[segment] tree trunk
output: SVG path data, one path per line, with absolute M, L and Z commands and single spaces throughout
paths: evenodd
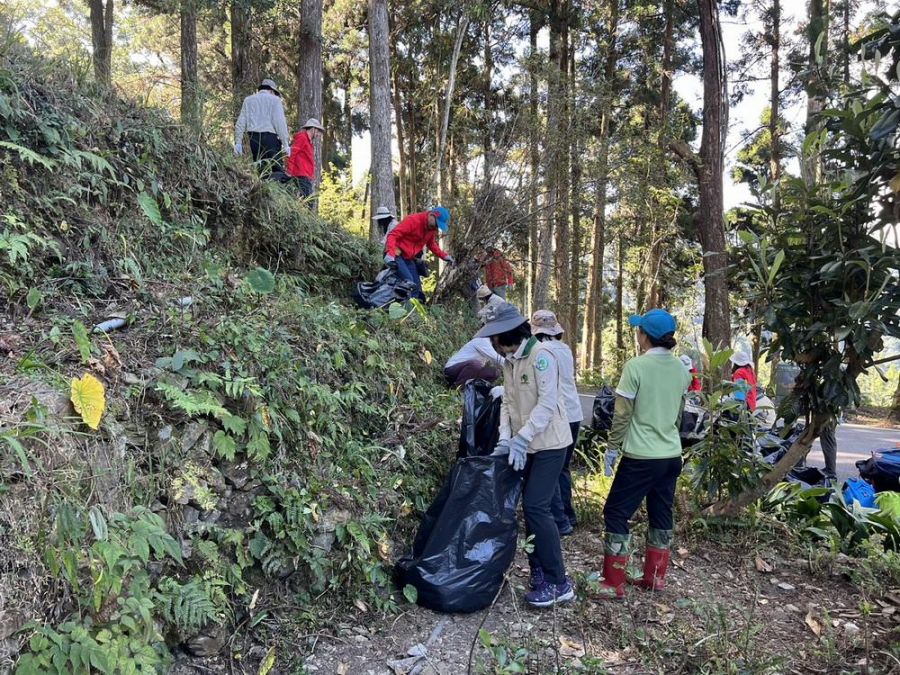
M 893 397 L 891 409 L 889 416 L 889 421 L 896 423 L 900 422 L 900 378 L 898 378 L 898 384 Z
M 570 207 L 569 192 L 569 160 L 571 135 L 568 84 L 568 23 L 563 19 L 560 32 L 558 62 L 549 67 L 559 69 L 559 83 L 557 95 L 560 101 L 559 125 L 552 127 L 554 135 L 558 136 L 555 143 L 558 154 L 551 165 L 554 169 L 556 190 L 557 210 L 554 218 L 555 232 L 555 276 L 556 304 L 560 317 L 565 321 L 569 315 L 572 303 L 572 299 L 569 292 L 571 275 L 570 258 L 570 246 L 571 234 L 569 224 Z M 560 11 L 564 11 L 565 3 Z
M 369 0 L 370 101 L 371 156 L 372 170 L 372 213 L 380 206 L 387 206 L 393 213 L 396 208 L 394 192 L 392 160 L 391 104 L 389 41 L 390 37 L 388 23 L 387 0 Z M 375 221 L 371 221 L 370 233 L 374 242 L 379 235 Z
M 416 141 L 418 133 L 416 123 L 415 113 L 408 101 L 406 107 L 409 123 L 407 126 L 409 148 L 408 152 L 409 166 L 408 182 L 409 192 L 408 205 L 409 213 L 417 212 L 418 206 L 418 179 L 419 175 L 418 168 L 418 155 Z
M 775 184 L 773 196 L 773 210 L 775 214 L 776 224 L 780 208 L 780 188 L 777 184 L 781 176 L 780 137 L 779 119 L 780 115 L 780 53 L 781 5 L 780 0 L 772 0 L 771 21 L 768 39 L 771 48 L 770 71 L 770 114 L 769 127 L 771 148 L 770 153 L 770 170 L 771 182 Z
M 806 84 L 807 108 L 805 131 L 807 135 L 819 129 L 819 115 L 825 106 L 825 98 L 827 94 L 827 84 L 824 73 L 827 67 L 828 45 L 828 9 L 830 9 L 830 0 L 809 0 L 808 9 L 809 13 L 807 31 L 809 45 L 808 66 L 809 77 Z M 806 184 L 811 186 L 820 181 L 822 170 L 821 153 L 814 149 L 808 155 L 801 157 L 801 176 Z
M 609 123 L 617 58 L 617 36 L 619 16 L 619 0 L 608 0 L 606 32 L 606 48 L 603 87 L 600 100 L 598 139 L 599 146 L 597 176 L 593 222 L 591 266 L 588 277 L 587 308 L 585 319 L 583 362 L 585 369 L 602 369 L 602 332 L 604 320 L 602 309 L 603 291 L 603 272 L 605 252 L 606 209 L 609 172 Z
M 445 92 L 443 112 L 441 118 L 437 151 L 435 178 L 434 182 L 438 203 L 443 204 L 445 197 L 445 184 L 444 167 L 450 116 L 453 95 L 455 86 L 458 62 L 463 41 L 468 25 L 468 15 L 463 15 L 459 21 L 456 37 L 450 63 L 447 86 Z
M 89 0 L 92 41 L 92 61 L 96 81 L 106 87 L 111 87 L 111 61 L 113 34 L 114 0 Z
M 537 64 L 537 37 L 541 27 L 540 17 L 536 11 L 530 11 L 529 50 L 529 151 L 529 247 L 527 297 L 526 307 L 529 317 L 536 308 L 535 304 L 539 251 L 539 221 L 540 223 L 538 192 L 539 188 L 540 144 L 539 98 Z
M 731 338 L 730 311 L 727 278 L 727 257 L 724 227 L 723 188 L 724 144 L 727 132 L 728 107 L 724 51 L 719 20 L 717 0 L 698 0 L 700 15 L 700 26 L 703 58 L 704 105 L 703 110 L 703 125 L 698 172 L 699 188 L 699 205 L 698 220 L 700 240 L 703 250 L 705 301 L 703 335 L 717 348 L 728 347 Z
M 623 357 L 625 348 L 624 331 L 624 305 L 623 301 L 625 254 L 625 242 L 621 230 L 618 234 L 617 259 L 616 298 L 616 335 L 617 361 L 621 361 Z
M 483 57 L 484 63 L 482 77 L 483 82 L 484 118 L 482 125 L 483 162 L 484 188 L 488 191 L 491 185 L 494 171 L 493 128 L 493 112 L 494 108 L 492 87 L 493 59 L 490 28 L 492 17 L 488 16 L 483 23 Z
M 575 30 L 570 32 L 571 40 L 569 52 L 569 77 L 570 143 L 571 191 L 570 204 L 571 214 L 570 281 L 569 296 L 570 300 L 566 323 L 569 344 L 573 353 L 573 361 L 577 366 L 580 347 L 579 333 L 580 325 L 579 319 L 580 297 L 582 247 L 583 243 L 583 232 L 581 224 L 582 192 L 581 126 L 579 123 L 580 117 L 576 108 L 577 96 L 575 45 Z
M 409 179 L 407 151 L 405 141 L 404 125 L 401 98 L 398 84 L 398 80 L 395 72 L 394 79 L 393 94 L 398 144 L 400 164 L 399 169 L 399 213 L 405 215 L 410 212 L 409 205 L 409 192 L 408 183 Z
M 201 130 L 201 103 L 199 93 L 197 38 L 197 17 L 195 0 L 183 0 L 180 4 L 180 34 L 181 90 L 180 113 L 182 123 L 190 128 L 195 134 L 199 134 Z
M 255 84 L 252 80 L 251 51 L 251 32 L 250 28 L 251 6 L 248 0 L 231 0 L 231 64 L 232 86 L 232 105 L 235 118 L 239 114 L 244 97 L 250 94 Z
M 299 83 L 298 126 L 302 125 L 310 118 L 322 119 L 323 107 L 322 29 L 323 15 L 322 0 L 304 0 L 301 4 L 299 46 L 299 66 L 298 79 Z M 316 176 L 314 182 L 317 189 L 321 179 L 322 157 L 322 144 L 320 138 L 314 143 Z
M 547 140 L 546 161 L 544 168 L 544 182 L 546 197 L 546 208 L 541 223 L 539 241 L 539 264 L 536 283 L 534 304 L 536 309 L 548 308 L 550 299 L 550 283 L 553 276 L 553 233 L 559 213 L 559 174 L 561 158 L 563 108 L 560 57 L 563 50 L 561 45 L 564 25 L 560 0 L 551 0 L 549 18 L 550 30 L 548 68 L 548 108 L 547 131 L 545 136 Z

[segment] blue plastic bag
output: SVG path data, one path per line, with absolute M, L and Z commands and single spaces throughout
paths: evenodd
M 861 507 L 868 508 L 876 508 L 875 488 L 863 479 L 851 478 L 846 481 L 843 488 L 843 497 L 845 502 L 850 505 L 857 501 Z

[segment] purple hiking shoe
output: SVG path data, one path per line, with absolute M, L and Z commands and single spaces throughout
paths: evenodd
M 558 603 L 569 602 L 575 598 L 574 587 L 568 577 L 563 584 L 554 584 L 545 581 L 542 585 L 530 592 L 525 594 L 525 600 L 530 606 L 541 608 L 549 607 Z

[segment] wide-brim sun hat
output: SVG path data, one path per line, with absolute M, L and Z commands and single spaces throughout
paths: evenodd
M 556 336 L 565 332 L 562 326 L 560 325 L 554 312 L 547 310 L 536 310 L 533 314 L 529 322 L 531 326 L 532 335 L 541 335 Z
M 752 358 L 746 351 L 738 350 L 733 353 L 729 359 L 731 363 L 739 367 L 751 365 L 752 363 Z
M 526 320 L 516 307 L 506 302 L 494 305 L 489 304 L 482 311 L 482 319 L 485 325 L 476 333 L 475 337 L 479 338 L 495 336 L 516 328 L 526 322 Z
M 259 89 L 268 89 L 274 92 L 277 96 L 281 97 L 281 93 L 276 84 L 273 80 L 266 78 L 268 79 L 263 79 L 258 88 Z
M 480 285 L 476 291 L 476 297 L 481 300 L 485 299 L 491 296 L 492 292 L 490 288 L 486 285 Z
M 315 118 L 309 118 L 303 126 L 302 129 L 314 128 L 324 132 L 325 130 L 321 123 Z
M 661 309 L 653 309 L 642 315 L 633 315 L 629 317 L 628 322 L 632 327 L 639 328 L 645 333 L 651 337 L 656 339 L 660 339 L 667 335 L 676 331 L 677 327 L 677 323 L 674 317 L 668 311 Z
M 693 366 L 693 362 L 690 356 L 686 355 L 682 355 L 679 357 L 681 362 L 685 367 L 689 369 Z
M 384 206 L 379 206 L 375 214 L 372 218 L 372 220 L 378 220 L 389 217 L 393 218 L 395 216 L 388 207 Z
M 449 227 L 450 217 L 450 213 L 448 209 L 442 206 L 431 208 L 431 211 L 434 215 L 438 229 L 442 232 L 447 232 Z

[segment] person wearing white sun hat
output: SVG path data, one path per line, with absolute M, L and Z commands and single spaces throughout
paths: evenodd
M 757 400 L 756 390 L 757 382 L 757 378 L 753 366 L 753 362 L 751 357 L 746 351 L 738 350 L 733 353 L 729 359 L 732 365 L 732 380 L 737 386 L 737 390 L 735 393 L 735 399 L 741 401 L 745 401 L 747 408 L 751 413 L 756 410 Z

